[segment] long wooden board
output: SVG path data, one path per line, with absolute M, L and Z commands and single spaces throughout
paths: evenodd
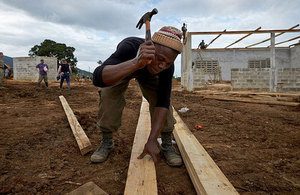
M 144 146 L 147 141 L 148 137 L 150 134 L 151 126 L 151 122 L 150 115 L 148 107 L 148 103 L 143 97 L 143 101 L 141 107 L 140 114 L 137 127 L 133 145 L 126 183 L 124 195 L 145 195 L 149 194 L 153 195 L 157 194 L 157 186 L 155 166 L 153 161 L 149 155 L 147 155 L 142 159 L 136 159 L 142 153 Z
M 202 146 L 184 123 L 180 117 L 174 109 L 174 116 L 177 121 L 173 133 L 178 146 L 191 179 L 193 183 L 196 190 L 197 194 L 206 195 L 219 195 L 239 194 L 232 185 Z
M 294 107 L 299 105 L 299 103 L 293 102 L 288 102 L 276 101 L 272 101 L 256 100 L 247 100 L 236 98 L 227 98 L 217 97 L 207 96 L 202 97 L 206 99 L 211 99 L 221 101 L 237 102 L 248 103 L 259 104 L 274 105 L 289 106 Z
M 84 155 L 92 150 L 91 144 L 89 140 L 81 126 L 75 116 L 72 110 L 64 97 L 64 96 L 60 95 L 59 98 L 61 102 L 66 114 L 71 128 L 78 145 L 80 150 L 81 154 Z

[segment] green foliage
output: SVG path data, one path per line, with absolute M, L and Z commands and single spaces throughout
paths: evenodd
M 174 77 L 173 75 L 173 80 L 180 81 L 181 81 L 181 77 Z
M 58 61 L 59 60 L 64 58 L 72 67 L 76 66 L 77 62 L 77 58 L 74 55 L 75 48 L 74 47 L 66 46 L 66 44 L 61 43 L 57 43 L 54 41 L 47 39 L 39 45 L 36 45 L 31 48 L 28 55 L 32 57 L 36 56 L 40 56 L 57 57 Z

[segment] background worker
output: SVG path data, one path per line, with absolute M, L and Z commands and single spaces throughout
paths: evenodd
M 121 124 L 121 118 L 125 103 L 124 94 L 128 86 L 130 79 L 136 78 L 143 94 L 149 103 L 149 108 L 152 120 L 151 127 L 151 132 L 143 152 L 138 158 L 142 158 L 148 153 L 156 163 L 159 150 L 157 139 L 160 133 L 162 138 L 161 150 L 169 166 L 182 166 L 182 160 L 180 156 L 175 150 L 172 144 L 172 132 L 174 128 L 175 121 L 170 104 L 170 98 L 172 83 L 172 78 L 174 71 L 174 62 L 177 56 L 182 50 L 182 45 L 181 41 L 182 33 L 177 29 L 173 27 L 164 27 L 153 35 L 152 40 L 147 42 L 143 39 L 135 37 L 130 37 L 125 39 L 118 44 L 117 49 L 103 64 L 95 69 L 93 77 L 93 84 L 101 88 L 99 91 L 100 98 L 99 111 L 99 120 L 97 125 L 102 132 L 102 140 L 99 147 L 91 157 L 91 161 L 97 163 L 104 162 L 107 158 L 114 145 L 113 140 L 113 132 L 117 131 Z
M 60 86 L 59 88 L 61 89 L 65 78 L 67 83 L 68 89 L 70 89 L 70 74 L 72 74 L 72 71 L 70 66 L 64 58 L 63 60 L 62 58 L 61 63 L 59 66 L 58 73 L 57 71 L 57 76 L 60 76 Z
M 40 87 L 40 83 L 41 83 L 43 79 L 47 88 L 48 86 L 48 79 L 47 75 L 48 69 L 48 65 L 46 64 L 44 64 L 44 59 L 41 59 L 39 64 L 37 65 L 36 66 L 36 70 L 39 74 L 39 78 L 38 81 L 37 86 Z
M 3 76 L 4 78 L 4 69 L 5 65 L 3 60 L 2 59 L 4 55 L 3 56 L 3 52 L 0 52 L 0 91 L 3 87 L 2 86 Z
M 8 79 L 11 73 L 12 68 L 11 67 L 9 64 L 5 63 L 4 62 L 5 66 L 4 68 L 5 70 L 5 78 Z

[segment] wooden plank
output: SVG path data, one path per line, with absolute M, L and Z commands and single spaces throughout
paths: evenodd
M 78 145 L 80 150 L 81 154 L 84 155 L 89 152 L 92 151 L 91 143 L 90 142 L 84 131 L 77 120 L 72 110 L 68 104 L 65 98 L 61 95 L 59 98 L 61 102 L 66 114 L 71 128 Z
M 216 164 L 196 138 L 184 123 L 173 107 L 174 112 L 174 116 L 177 122 L 174 129 L 173 133 L 182 156 L 186 167 L 196 190 L 197 194 L 201 194 L 213 195 L 220 194 L 225 195 L 234 194 L 238 194 L 238 193 Z
M 253 48 L 225 48 L 227 49 L 221 48 L 207 48 L 204 50 L 211 50 L 209 51 L 216 50 L 265 50 L 270 48 L 267 47 L 257 47 Z M 289 47 L 275 47 L 275 49 L 289 49 Z M 192 49 L 193 51 L 198 50 L 200 49 Z
M 291 29 L 293 30 L 285 29 L 281 29 L 279 30 L 267 30 L 253 31 L 249 30 L 243 31 L 214 31 L 198 32 L 188 32 L 192 35 L 201 35 L 218 34 L 246 34 L 251 33 L 255 34 L 270 33 L 275 32 L 273 33 L 289 32 L 289 33 L 294 32 L 300 32 L 300 29 Z
M 85 184 L 76 189 L 69 193 L 66 194 L 68 195 L 109 195 L 99 187 L 93 182 L 89 182 Z
M 208 46 L 212 44 L 215 40 L 219 38 L 222 34 L 220 34 L 212 40 L 206 47 L 207 49 L 208 47 Z M 226 28 L 225 30 L 222 32 L 226 32 Z
M 151 128 L 151 122 L 149 110 L 149 104 L 143 97 L 143 101 L 141 106 L 139 119 L 134 140 L 128 172 L 126 184 L 124 194 L 127 195 L 145 195 L 149 194 L 153 195 L 157 194 L 157 186 L 155 166 L 153 161 L 151 157 L 147 155 L 142 159 L 136 159 L 142 152 L 150 134 Z
M 224 48 L 227 48 L 239 42 L 249 36 L 253 34 L 254 33 L 250 33 L 245 36 L 241 38 L 227 46 Z M 258 31 L 262 28 L 260 27 L 255 30 L 256 31 Z
M 300 38 L 300 36 L 299 36 L 292 38 L 288 40 L 277 43 L 274 45 L 278 45 L 281 44 L 295 40 Z M 269 47 L 272 45 L 268 46 Z
M 272 39 L 271 38 L 267 38 L 269 39 L 266 39 L 260 42 L 244 47 L 247 48 L 260 44 L 268 41 Z M 289 29 L 290 30 L 291 30 L 299 26 L 299 24 L 298 24 L 294 26 Z M 285 33 L 286 32 L 282 32 L 276 35 L 274 36 L 277 37 Z
M 272 101 L 255 100 L 247 100 L 231 98 L 212 97 L 205 96 L 202 98 L 207 99 L 212 99 L 220 101 L 229 101 L 236 102 L 249 103 L 260 104 L 273 105 L 290 106 L 298 106 L 299 104 L 300 103 L 292 102 L 288 102 Z

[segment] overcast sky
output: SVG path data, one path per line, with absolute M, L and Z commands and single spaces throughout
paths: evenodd
M 98 59 L 103 61 L 111 55 L 120 41 L 129 36 L 144 37 L 145 29 L 139 30 L 135 28 L 138 21 L 145 12 L 150 11 L 155 7 L 159 13 L 152 18 L 151 27 L 152 33 L 156 31 L 162 26 L 171 25 L 181 29 L 182 23 L 186 23 L 189 31 L 204 31 L 243 30 L 254 30 L 260 26 L 264 29 L 287 29 L 300 23 L 300 0 L 294 0 L 182 0 L 142 0 L 138 1 L 130 0 L 42 0 L 0 0 L 1 5 L 0 18 L 0 49 L 5 55 L 13 57 L 28 56 L 28 52 L 34 45 L 39 44 L 47 38 L 76 48 L 75 55 L 78 59 L 77 67 L 87 70 L 93 71 L 97 65 Z M 224 47 L 245 35 L 226 35 L 220 37 L 211 47 Z M 262 35 L 252 35 L 234 46 L 246 46 L 269 37 L 268 34 Z M 193 47 L 197 47 L 203 38 L 207 43 L 216 36 L 193 36 Z M 299 35 L 300 33 L 287 33 L 275 39 L 277 43 Z M 180 76 L 180 55 L 175 62 L 176 67 L 175 75 Z M 299 41 L 297 40 L 280 46 L 288 46 Z M 266 46 L 267 44 L 258 46 Z

